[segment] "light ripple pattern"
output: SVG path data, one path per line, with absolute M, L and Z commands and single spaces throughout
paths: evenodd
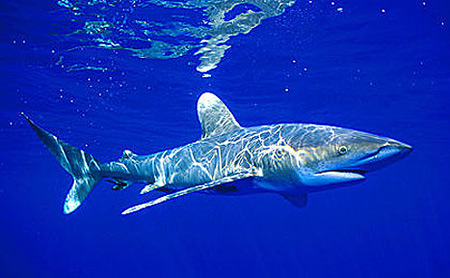
M 260 24 L 263 19 L 280 15 L 284 12 L 286 8 L 294 4 L 296 0 L 204 0 L 172 1 L 154 0 L 140 1 L 94 0 L 90 1 L 70 0 L 60 0 L 56 3 L 71 16 L 71 26 L 77 26 L 75 30 L 70 30 L 66 35 L 78 44 L 66 51 L 75 51 L 87 48 L 96 48 L 108 50 L 123 50 L 130 51 L 133 56 L 145 59 L 168 59 L 180 57 L 190 53 L 199 56 L 200 61 L 196 67 L 197 71 L 204 73 L 216 68 L 230 46 L 227 42 L 231 37 L 248 33 Z

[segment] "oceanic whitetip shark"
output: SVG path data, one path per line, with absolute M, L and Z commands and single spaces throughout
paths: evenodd
M 65 170 L 71 174 L 74 179 L 73 185 L 66 198 L 63 213 L 68 214 L 77 209 L 100 180 L 107 179 L 114 184 L 113 189 L 118 190 L 135 183 L 145 183 L 142 194 L 155 190 L 165 192 L 165 196 L 131 207 L 121 213 L 127 214 L 194 192 L 200 192 L 220 194 L 248 194 L 260 192 L 270 192 L 279 194 L 297 207 L 306 206 L 308 193 L 347 185 L 350 183 L 364 180 L 367 172 L 383 167 L 404 157 L 413 150 L 410 146 L 395 140 L 349 129 L 323 125 L 307 124 L 280 124 L 249 127 L 242 127 L 221 100 L 211 93 L 203 93 L 197 103 L 198 116 L 202 129 L 201 139 L 189 144 L 149 155 L 137 155 L 128 150 L 124 151 L 122 157 L 116 161 L 102 163 L 91 155 L 61 140 L 39 127 L 25 115 L 26 119 L 41 140 Z

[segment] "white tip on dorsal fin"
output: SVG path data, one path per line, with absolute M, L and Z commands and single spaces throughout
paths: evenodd
M 216 96 L 214 94 L 206 92 L 201 95 L 198 101 L 197 106 L 198 117 L 202 128 L 202 139 L 213 136 L 216 136 L 228 133 L 241 128 L 240 126 L 232 114 L 222 101 Z

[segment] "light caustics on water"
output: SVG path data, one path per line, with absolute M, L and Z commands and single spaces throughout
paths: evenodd
M 69 31 L 68 36 L 76 39 L 78 45 L 66 50 L 74 51 L 87 48 L 97 48 L 111 50 L 126 50 L 131 52 L 133 56 L 146 59 L 167 59 L 180 57 L 192 50 L 193 54 L 199 56 L 200 61 L 196 69 L 200 72 L 207 72 L 215 68 L 224 56 L 226 51 L 230 46 L 226 44 L 231 37 L 247 33 L 260 24 L 261 20 L 282 14 L 286 8 L 294 4 L 296 0 L 186 0 L 168 1 L 158 0 L 136 1 L 100 0 L 83 1 L 79 0 L 58 0 L 58 5 L 68 12 L 78 29 Z M 99 67 L 73 65 L 68 70 L 95 69 Z M 82 46 L 78 44 L 81 40 Z

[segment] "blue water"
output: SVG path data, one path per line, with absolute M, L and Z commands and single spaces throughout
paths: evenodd
M 316 1 L 298 0 L 278 16 L 269 16 L 250 32 L 231 37 L 223 58 L 206 74 L 198 71 L 200 38 L 208 35 L 201 6 L 190 9 L 163 8 L 150 5 L 146 8 L 132 8 L 146 1 L 118 1 L 113 8 L 84 5 L 78 16 L 63 6 L 67 2 L 19 0 L 0 3 L 0 251 L 0 277 L 450 277 L 450 168 L 450 129 L 450 5 L 448 1 Z M 117 159 L 125 148 L 142 155 L 181 145 L 198 139 L 201 133 L 195 110 L 197 97 L 204 91 L 214 92 L 225 101 L 243 126 L 288 122 L 317 123 L 348 127 L 394 138 L 412 145 L 415 151 L 403 160 L 370 175 L 367 181 L 359 185 L 311 194 L 306 208 L 297 209 L 277 195 L 265 194 L 234 197 L 194 194 L 124 217 L 119 213 L 124 209 L 159 195 L 139 196 L 139 186 L 117 192 L 110 190 L 110 184 L 101 182 L 75 214 L 62 214 L 63 202 L 72 180 L 44 147 L 19 114 L 24 111 L 42 126 L 75 146 L 81 147 L 103 161 Z M 110 39 L 124 48 L 146 49 L 149 43 L 116 29 L 93 34 L 75 32 L 97 18 L 106 19 L 142 38 L 148 35 L 135 23 L 138 18 L 159 22 L 182 21 L 196 27 L 199 33 L 179 36 L 163 35 L 159 37 L 173 49 L 150 49 L 146 57 L 133 56 L 129 50 L 89 47 Z M 172 52 L 179 45 L 189 46 L 185 52 Z M 250 4 L 248 9 L 259 10 Z

